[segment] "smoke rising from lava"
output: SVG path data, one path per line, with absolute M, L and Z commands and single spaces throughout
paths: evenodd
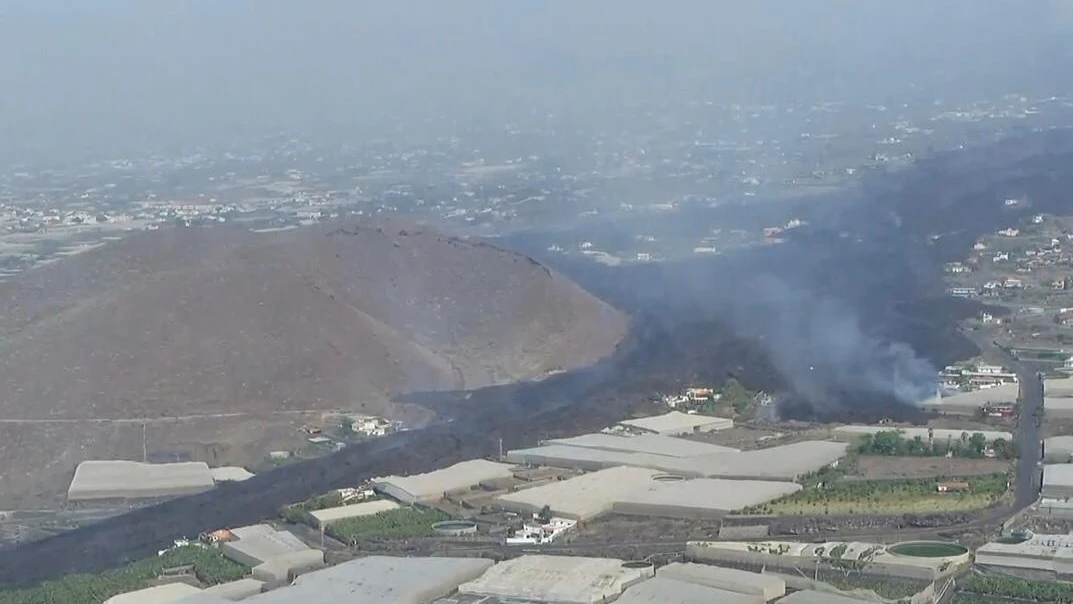
M 864 330 L 858 315 L 845 303 L 833 296 L 823 296 L 776 276 L 760 274 L 742 287 L 744 295 L 733 298 L 729 304 L 730 323 L 741 337 L 758 340 L 795 394 L 807 400 L 817 409 L 845 404 L 853 405 L 853 400 L 839 400 L 852 395 L 886 398 L 907 405 L 916 405 L 934 393 L 937 373 L 932 363 L 921 357 L 908 345 Z

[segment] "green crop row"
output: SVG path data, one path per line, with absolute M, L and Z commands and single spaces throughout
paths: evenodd
M 959 597 L 963 594 L 968 595 L 989 596 L 1035 602 L 1044 602 L 1050 604 L 1073 604 L 1073 584 L 1061 583 L 1050 581 L 1035 581 L 1010 577 L 971 575 L 959 581 L 958 585 Z
M 0 604 L 98 604 L 115 595 L 137 590 L 169 569 L 190 567 L 200 582 L 211 585 L 236 580 L 249 574 L 249 568 L 225 557 L 219 550 L 192 545 L 172 549 L 161 555 L 136 562 L 122 568 L 95 574 L 73 574 L 57 580 L 48 581 L 29 589 L 0 591 Z
M 331 537 L 352 545 L 363 539 L 401 538 L 426 536 L 432 533 L 432 524 L 449 519 L 448 515 L 438 510 L 426 508 L 409 507 L 384 511 L 373 515 L 343 519 L 330 523 L 324 531 Z

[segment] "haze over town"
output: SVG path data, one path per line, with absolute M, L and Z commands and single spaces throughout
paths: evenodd
M 664 602 L 1073 602 L 1066 564 L 1073 527 L 1073 298 L 1073 172 L 1073 1 L 762 1 L 288 2 L 0 1 L 0 603 L 289 602 L 360 597 L 362 602 L 469 603 Z

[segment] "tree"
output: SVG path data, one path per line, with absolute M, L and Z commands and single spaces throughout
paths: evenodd
M 538 521 L 542 524 L 547 524 L 551 521 L 552 515 L 551 509 L 549 505 L 544 505 L 541 509 L 537 517 Z
M 890 431 L 880 431 L 873 435 L 872 444 L 875 453 L 882 455 L 897 455 L 903 447 L 904 440 L 898 432 L 892 430 Z
M 988 442 L 986 437 L 983 433 L 977 432 L 970 435 L 968 444 L 970 451 L 973 456 L 983 456 Z
M 353 428 L 354 420 L 349 416 L 344 415 L 340 421 L 340 426 L 341 430 L 345 433 L 353 433 Z

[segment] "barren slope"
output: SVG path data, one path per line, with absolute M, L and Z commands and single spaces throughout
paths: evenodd
M 26 273 L 0 287 L 0 418 L 9 429 L 13 419 L 112 419 L 351 408 L 390 414 L 390 395 L 414 389 L 470 388 L 542 376 L 551 370 L 587 365 L 610 353 L 626 331 L 625 318 L 566 279 L 525 257 L 487 245 L 464 242 L 425 230 L 391 224 L 361 227 L 350 222 L 264 233 L 235 228 L 181 229 L 145 233 Z M 20 456 L 0 442 L 0 487 Z M 62 443 L 41 446 L 78 446 L 76 429 Z M 24 433 L 39 427 L 33 422 L 17 426 Z M 102 442 L 86 443 L 99 456 Z M 80 457 L 67 450 L 66 460 Z

